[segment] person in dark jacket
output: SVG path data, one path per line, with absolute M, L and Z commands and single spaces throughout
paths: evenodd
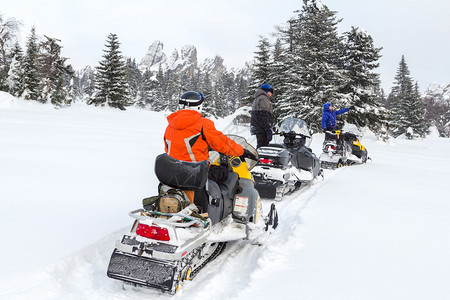
M 257 148 L 264 146 L 267 146 L 272 139 L 273 113 L 273 109 L 271 101 L 271 97 L 273 93 L 273 88 L 267 83 L 263 83 L 261 87 L 257 89 L 254 95 L 254 100 L 252 105 L 251 118 L 251 134 L 256 135 L 257 141 Z

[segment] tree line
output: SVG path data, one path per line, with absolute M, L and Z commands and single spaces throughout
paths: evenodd
M 237 70 L 228 70 L 223 64 L 223 59 L 218 56 L 202 65 L 196 63 L 181 70 L 171 70 L 160 65 L 158 70 L 142 69 L 134 59 L 125 57 L 120 50 L 120 43 L 116 34 L 112 33 L 107 36 L 102 59 L 95 68 L 88 66 L 82 70 L 75 71 L 71 65 L 67 63 L 68 58 L 61 56 L 61 41 L 47 36 L 39 37 L 34 26 L 27 39 L 25 52 L 18 43 L 20 22 L 12 18 L 4 19 L 0 14 L 0 50 L 2 55 L 0 66 L 0 90 L 8 92 L 15 96 L 44 103 L 51 103 L 57 108 L 69 106 L 75 101 L 83 101 L 90 105 L 101 106 L 108 106 L 125 110 L 129 105 L 159 111 L 173 111 L 177 109 L 179 96 L 187 90 L 201 90 L 207 100 L 204 104 L 204 113 L 209 116 L 223 117 L 240 107 L 240 100 L 247 92 L 248 67 Z
M 16 41 L 19 23 L 13 19 L 5 20 L 0 14 L 0 89 L 19 97 L 27 99 L 53 103 L 56 107 L 68 106 L 78 98 L 92 105 L 104 105 L 124 109 L 130 105 L 157 111 L 176 110 L 179 95 L 188 90 L 198 90 L 206 95 L 205 112 L 208 116 L 224 117 L 242 106 L 251 104 L 253 92 L 265 81 L 274 87 L 274 115 L 278 122 L 287 117 L 303 118 L 316 131 L 320 131 L 320 122 L 324 103 L 332 102 L 334 107 L 347 107 L 353 105 L 357 108 L 337 120 L 341 127 L 345 121 L 381 134 L 386 132 L 395 137 L 405 134 L 408 138 L 423 137 L 428 133 L 431 125 L 435 125 L 442 136 L 450 136 L 450 106 L 433 95 L 420 96 L 418 84 L 411 78 L 404 55 L 400 61 L 394 84 L 388 96 L 382 91 L 379 74 L 375 73 L 382 48 L 375 47 L 372 37 L 361 28 L 353 27 L 347 32 L 338 35 L 337 26 L 340 21 L 336 13 L 318 0 L 303 0 L 302 8 L 284 24 L 277 27 L 274 42 L 263 36 L 259 39 L 252 64 L 239 70 L 228 71 L 217 56 L 214 69 L 196 64 L 184 70 L 171 70 L 160 65 L 158 70 L 142 69 L 133 59 L 124 57 L 120 50 L 120 43 L 116 34 L 111 33 L 106 40 L 103 58 L 95 68 L 88 67 L 84 70 L 74 71 L 61 54 L 60 40 L 46 36 L 38 42 L 34 27 L 27 41 L 24 53 Z
M 251 101 L 251 92 L 262 82 L 269 82 L 274 88 L 274 114 L 278 122 L 287 117 L 297 117 L 306 120 L 316 132 L 321 130 L 320 124 L 324 103 L 331 102 L 337 109 L 353 105 L 356 109 L 340 117 L 338 121 L 340 127 L 346 122 L 362 127 L 366 126 L 376 133 L 382 134 L 386 132 L 395 137 L 405 134 L 407 138 L 424 137 L 429 131 L 430 125 L 436 125 L 442 137 L 450 135 L 449 104 L 444 108 L 441 102 L 431 99 L 425 100 L 421 97 L 418 85 L 411 77 L 404 56 L 401 59 L 393 87 L 387 98 L 381 87 L 379 76 L 375 71 L 378 66 L 382 48 L 375 47 L 372 37 L 363 29 L 354 27 L 340 35 L 336 27 L 340 21 L 336 13 L 317 0 L 303 0 L 303 6 L 286 24 L 279 26 L 274 34 L 275 40 L 272 44 L 267 37 L 261 36 L 258 43 L 253 70 L 249 85 L 250 89 L 246 101 Z

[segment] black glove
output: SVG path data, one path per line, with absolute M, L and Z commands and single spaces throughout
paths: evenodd
M 353 105 L 349 107 L 349 110 L 354 110 L 355 108 L 355 106 Z
M 258 159 L 254 154 L 247 149 L 244 149 L 244 152 L 242 156 L 241 154 L 241 158 L 249 158 L 249 159 L 257 161 Z

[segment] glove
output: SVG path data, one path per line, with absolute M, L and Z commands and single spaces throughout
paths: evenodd
M 268 141 L 269 143 L 272 139 L 272 130 L 270 129 L 269 128 L 266 132 L 267 143 Z
M 242 156 L 241 154 L 241 158 L 249 158 L 249 159 L 257 161 L 258 159 L 254 154 L 247 149 L 244 149 L 244 152 Z
M 355 106 L 353 105 L 349 107 L 349 110 L 355 110 Z

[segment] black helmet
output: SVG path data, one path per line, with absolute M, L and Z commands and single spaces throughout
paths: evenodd
M 190 91 L 186 92 L 180 97 L 179 104 L 183 109 L 185 108 L 200 109 L 201 105 L 205 99 L 203 95 L 201 93 L 193 91 Z

